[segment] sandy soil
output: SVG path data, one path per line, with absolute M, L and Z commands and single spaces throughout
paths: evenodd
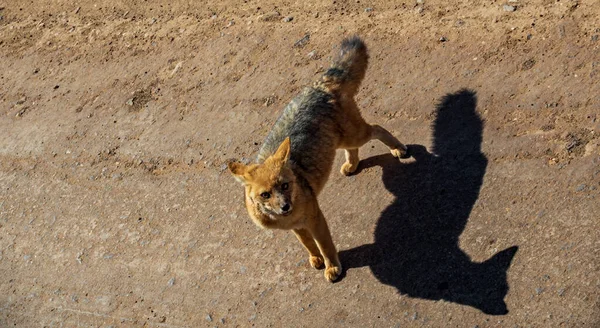
M 130 1 L 0 0 L 0 326 L 35 327 L 199 327 L 203 326 L 316 327 L 597 327 L 600 323 L 600 4 L 597 0 L 441 1 L 315 1 L 310 4 L 268 1 Z M 320 200 L 347 271 L 341 281 L 332 285 L 308 265 L 304 250 L 289 232 L 259 230 L 249 220 L 242 204 L 242 190 L 225 169 L 227 159 L 251 160 L 281 109 L 302 87 L 319 77 L 342 38 L 356 33 L 363 37 L 371 50 L 370 67 L 357 99 L 367 120 L 384 125 L 410 147 L 414 158 L 394 162 L 381 143 L 371 142 L 360 153 L 365 160 L 356 175 L 346 178 L 334 172 Z

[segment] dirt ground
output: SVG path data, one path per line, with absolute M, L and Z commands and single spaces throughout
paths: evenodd
M 441 1 L 315 1 L 311 3 L 263 1 L 130 1 L 0 0 L 0 327 L 26 327 L 478 327 L 600 327 L 600 2 L 595 0 Z M 366 120 L 383 125 L 410 147 L 413 158 L 396 161 L 378 141 L 361 149 L 362 164 L 357 175 L 343 178 L 337 171 L 344 158 L 340 151 L 332 176 L 320 199 L 346 270 L 342 280 L 332 285 L 308 265 L 306 253 L 290 232 L 260 230 L 251 223 L 243 206 L 243 191 L 226 170 L 228 159 L 252 160 L 280 110 L 303 87 L 323 73 L 342 37 L 356 34 L 362 36 L 370 49 L 370 66 L 357 98 Z

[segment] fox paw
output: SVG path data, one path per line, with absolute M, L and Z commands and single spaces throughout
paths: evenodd
M 340 170 L 341 174 L 348 176 L 355 172 L 357 170 L 358 166 L 358 164 L 354 165 L 348 162 L 345 162 L 342 166 Z
M 408 154 L 408 149 L 406 146 L 402 145 L 400 147 L 393 149 L 390 150 L 391 153 L 394 157 L 399 158 L 406 158 Z
M 329 267 L 325 269 L 324 275 L 326 279 L 330 282 L 333 282 L 337 280 L 341 274 L 342 273 L 342 269 L 341 266 L 332 266 L 334 267 Z
M 309 259 L 310 266 L 316 269 L 321 269 L 323 266 L 324 262 L 322 257 L 318 256 L 310 256 Z

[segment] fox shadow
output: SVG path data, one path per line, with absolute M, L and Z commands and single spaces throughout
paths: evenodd
M 499 252 L 482 263 L 472 262 L 469 256 L 459 248 L 458 241 L 480 192 L 488 160 L 481 151 L 483 123 L 476 111 L 477 98 L 475 92 L 468 90 L 461 90 L 455 93 L 444 96 L 437 106 L 433 128 L 433 146 L 431 154 L 421 145 L 409 145 L 409 154 L 416 160 L 411 163 L 403 164 L 389 154 L 372 157 L 361 161 L 357 173 L 369 167 L 382 166 L 384 186 L 397 198 L 381 214 L 375 230 L 374 243 L 340 252 L 340 258 L 345 269 L 369 266 L 375 277 L 384 284 L 394 286 L 400 293 L 413 297 L 432 300 L 443 300 L 474 307 L 487 314 L 500 315 L 508 313 L 504 298 L 509 290 L 506 273 L 518 248 L 514 246 Z

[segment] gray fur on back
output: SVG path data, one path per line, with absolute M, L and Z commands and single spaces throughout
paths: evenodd
M 310 87 L 305 89 L 286 106 L 264 142 L 257 157 L 257 162 L 262 163 L 267 158 L 276 152 L 280 144 L 289 136 L 291 143 L 290 162 L 300 171 L 312 176 L 321 176 L 328 175 L 331 168 L 331 164 L 335 155 L 335 150 L 340 133 L 340 128 L 336 120 L 336 116 L 340 115 L 338 106 L 331 102 L 332 95 L 319 89 Z

